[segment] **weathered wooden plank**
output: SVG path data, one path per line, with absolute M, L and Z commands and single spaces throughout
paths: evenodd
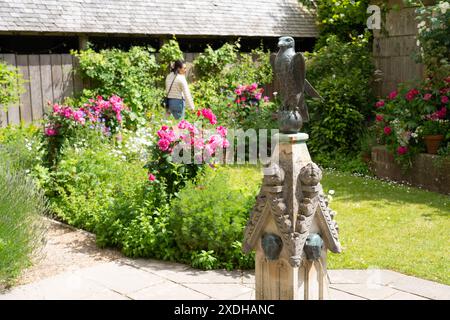
M 79 61 L 77 57 L 73 56 L 72 57 L 73 72 L 74 90 L 74 94 L 80 93 L 83 89 L 83 81 L 80 73 L 79 66 Z
M 32 120 L 31 96 L 30 93 L 30 81 L 28 61 L 28 55 L 17 55 L 17 66 L 25 81 L 24 86 L 25 90 L 20 97 L 20 111 L 21 121 L 29 124 Z
M 53 103 L 54 99 L 53 94 L 52 75 L 51 58 L 51 54 L 43 54 L 39 55 L 40 61 L 41 83 L 42 93 L 42 104 L 45 112 L 47 109 L 49 103 Z
M 8 106 L 7 116 L 8 120 L 8 124 L 19 124 L 20 122 L 20 113 L 19 104 L 18 102 Z M 3 57 L 4 61 L 8 64 L 14 67 L 16 67 L 16 55 L 14 54 L 4 54 Z
M 43 115 L 43 111 L 42 88 L 41 79 L 40 64 L 39 55 L 29 55 L 28 58 L 29 67 L 30 85 L 31 106 L 32 114 L 32 120 L 38 120 L 42 119 Z
M 51 66 L 52 78 L 53 98 L 53 102 L 58 102 L 59 104 L 62 100 L 63 96 L 63 85 L 62 62 L 62 58 L 61 54 L 52 54 L 51 57 Z
M 67 97 L 72 97 L 74 92 L 73 70 L 73 66 L 72 57 L 70 54 L 63 54 L 61 55 L 62 67 L 62 90 L 63 88 L 62 97 L 63 99 Z

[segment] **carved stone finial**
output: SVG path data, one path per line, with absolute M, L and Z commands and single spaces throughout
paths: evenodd
M 309 186 L 313 186 L 318 184 L 322 178 L 322 172 L 318 166 L 315 163 L 311 162 L 305 166 L 301 169 L 300 174 L 300 181 L 305 185 Z

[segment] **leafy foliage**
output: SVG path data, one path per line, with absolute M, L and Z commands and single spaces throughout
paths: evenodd
M 318 48 L 328 44 L 326 40 L 330 35 L 335 35 L 340 41 L 347 42 L 351 42 L 352 38 L 364 33 L 368 16 L 366 11 L 371 1 L 365 0 L 356 1 L 352 0 L 321 0 L 317 2 L 317 19 L 319 26 L 320 37 L 317 43 Z
M 244 169 L 240 170 L 228 168 L 219 168 L 215 172 L 209 171 L 203 179 L 196 184 L 190 183 L 179 193 L 179 199 L 175 200 L 170 218 L 170 227 L 173 231 L 176 244 L 182 254 L 182 259 L 191 261 L 194 266 L 208 269 L 213 268 L 224 267 L 229 269 L 234 267 L 245 268 L 253 267 L 253 255 L 243 255 L 241 248 L 241 243 L 243 235 L 243 230 L 250 210 L 254 203 L 255 196 L 258 190 L 259 184 L 252 173 L 252 169 Z M 249 180 L 254 182 L 248 185 Z M 239 172 L 239 177 L 234 175 Z
M 0 104 L 4 109 L 11 103 L 17 102 L 21 93 L 24 91 L 23 85 L 24 81 L 22 76 L 17 69 L 7 65 L 7 64 L 0 61 Z
M 311 138 L 309 146 L 314 154 L 332 152 L 356 152 L 359 148 L 358 138 L 362 133 L 371 114 L 371 103 L 374 99 L 371 87 L 371 80 L 374 68 L 371 59 L 367 38 L 359 37 L 348 43 L 343 43 L 335 36 L 330 36 L 327 40 L 327 45 L 312 53 L 307 55 L 308 72 L 307 77 L 322 96 L 323 100 L 309 100 L 308 103 L 311 120 L 308 126 Z
M 154 49 L 142 47 L 133 47 L 127 52 L 116 49 L 110 49 L 97 52 L 91 49 L 78 52 L 72 50 L 72 54 L 79 59 L 81 74 L 91 80 L 92 84 L 92 90 L 85 89 L 82 95 L 82 100 L 99 95 L 108 96 L 117 95 L 123 98 L 126 105 L 130 106 L 130 113 L 127 115 L 129 119 L 128 125 L 134 126 L 145 123 L 144 117 L 147 112 L 158 108 L 161 99 L 163 95 L 163 89 L 157 86 L 162 77 L 157 73 L 160 67 L 157 62 L 154 55 Z

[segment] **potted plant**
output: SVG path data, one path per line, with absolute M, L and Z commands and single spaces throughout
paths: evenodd
M 427 153 L 432 154 L 436 154 L 444 137 L 444 133 L 446 130 L 447 121 L 439 119 L 431 119 L 426 121 L 425 121 L 421 128 L 421 132 L 427 149 Z

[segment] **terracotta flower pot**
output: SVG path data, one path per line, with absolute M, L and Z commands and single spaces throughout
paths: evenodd
M 427 135 L 429 136 L 424 136 L 424 140 L 426 145 L 427 151 L 427 153 L 432 154 L 437 154 L 437 152 L 439 148 L 441 142 L 444 138 L 444 136 L 442 135 Z

